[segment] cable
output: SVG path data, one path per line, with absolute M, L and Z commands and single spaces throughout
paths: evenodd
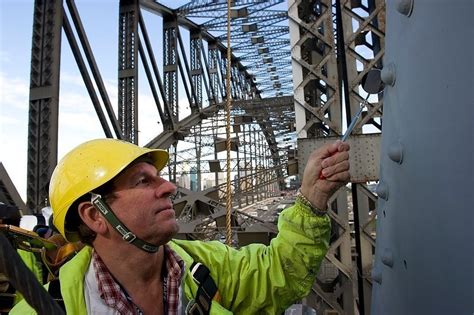
M 230 154 L 231 148 L 230 131 L 230 127 L 231 97 L 231 47 L 230 43 L 231 27 L 231 4 L 232 0 L 227 0 L 227 46 L 226 89 L 226 154 L 227 152 L 226 169 L 227 174 L 226 183 L 226 244 L 231 246 L 232 240 L 231 217 L 232 213 L 232 204 L 231 183 L 230 161 L 231 159 Z
M 0 272 L 5 274 L 8 278 L 13 287 L 21 293 L 30 306 L 34 308 L 38 314 L 57 315 L 64 314 L 63 310 L 60 307 L 52 298 L 44 288 L 37 280 L 33 274 L 25 265 L 16 252 L 15 252 L 7 238 L 0 232 L 0 251 L 2 254 L 0 261 Z

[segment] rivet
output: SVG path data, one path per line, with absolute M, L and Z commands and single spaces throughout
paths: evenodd
M 389 64 L 383 67 L 381 71 L 381 78 L 384 83 L 389 85 L 392 86 L 395 84 L 396 78 L 396 69 L 395 64 L 391 63 L 389 63 Z
M 379 182 L 378 186 L 377 184 L 376 192 L 378 196 L 384 200 L 388 200 L 389 193 L 388 186 L 383 182 Z
M 373 280 L 379 284 L 382 284 L 382 272 L 375 268 L 372 271 L 372 275 L 371 275 Z
M 385 248 L 382 254 L 381 259 L 384 264 L 389 267 L 393 267 L 394 260 L 393 258 L 393 254 L 390 249 L 386 248 Z
M 399 142 L 395 142 L 390 145 L 388 149 L 388 155 L 391 160 L 397 163 L 402 164 L 403 158 L 403 147 L 401 143 Z
M 397 0 L 396 7 L 397 11 L 402 14 L 406 16 L 410 16 L 413 10 L 413 6 L 414 0 Z

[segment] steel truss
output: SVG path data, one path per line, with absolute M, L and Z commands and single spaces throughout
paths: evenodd
M 290 37 L 291 41 L 297 133 L 300 139 L 312 140 L 314 147 L 341 135 L 344 129 L 343 122 L 349 123 L 366 94 L 360 87 L 362 78 L 369 70 L 382 67 L 382 59 L 384 52 L 385 5 L 383 1 L 373 0 L 364 5 L 361 1 L 331 0 L 289 0 Z M 352 180 L 351 188 L 341 189 L 330 204 L 330 213 L 333 223 L 333 235 L 330 249 L 313 289 L 313 296 L 309 296 L 306 302 L 321 313 L 334 311 L 340 314 L 370 314 L 371 280 L 371 273 L 375 240 L 374 225 L 376 196 L 366 187 L 366 181 L 378 181 L 378 174 L 364 164 L 356 168 L 362 173 Z M 351 146 L 353 152 L 357 157 L 363 143 L 356 138 L 370 125 L 376 132 L 381 130 L 382 96 L 370 97 L 367 109 L 356 126 Z M 298 140 L 299 161 L 307 160 L 300 154 L 310 154 L 307 149 L 304 153 L 300 148 L 307 146 L 307 141 Z M 360 138 L 369 144 L 369 148 L 378 148 L 379 138 Z M 378 157 L 370 164 L 379 165 Z
M 57 140 L 59 97 L 59 76 L 61 29 L 64 31 L 105 135 L 138 143 L 138 68 L 142 67 L 151 90 L 163 131 L 147 143 L 148 147 L 169 149 L 171 162 L 166 174 L 174 181 L 186 175 L 195 175 L 199 183 L 192 190 L 181 188 L 176 200 L 183 222 L 202 222 L 187 230 L 194 235 L 217 235 L 208 231 L 220 223 L 224 193 L 220 153 L 223 140 L 223 105 L 227 97 L 225 82 L 227 68 L 226 49 L 219 39 L 224 28 L 223 1 L 194 1 L 174 11 L 152 0 L 121 0 L 119 6 L 119 45 L 118 58 L 119 102 L 115 110 L 110 102 L 78 11 L 73 0 L 37 1 L 34 10 L 28 140 L 28 175 L 27 208 L 37 213 L 46 202 L 49 177 L 57 161 Z M 243 1 L 236 1 L 233 11 L 232 30 L 238 40 L 233 43 L 231 96 L 234 100 L 231 172 L 235 175 L 231 182 L 235 209 L 279 192 L 294 157 L 284 140 L 296 136 L 318 140 L 328 136 L 337 136 L 342 133 L 344 116 L 348 121 L 366 95 L 359 87 L 363 75 L 373 67 L 381 68 L 384 43 L 384 2 L 377 0 L 369 0 L 367 6 L 357 1 L 317 1 L 289 0 L 289 11 L 267 10 L 281 1 Z M 375 215 L 375 198 L 363 182 L 353 183 L 350 193 L 343 188 L 331 203 L 331 214 L 334 224 L 332 246 L 314 290 L 316 294 L 307 301 L 320 310 L 332 309 L 341 313 L 352 314 L 357 306 L 360 313 L 368 313 L 370 302 L 370 274 L 374 235 L 371 229 Z M 142 10 L 151 12 L 163 21 L 163 64 L 158 64 Z M 377 97 L 369 100 L 369 105 L 355 131 L 358 135 L 368 126 L 381 128 L 382 100 Z M 291 95 L 294 82 L 294 111 L 291 102 L 267 101 L 262 97 Z M 211 173 L 214 184 L 212 188 L 201 187 L 202 179 Z M 289 18 L 291 39 L 284 38 L 286 28 L 278 24 Z M 208 20 L 200 26 L 186 17 L 205 16 Z M 188 104 L 179 104 L 178 92 L 184 90 Z M 234 210 L 234 223 L 239 224 L 240 213 Z M 184 43 L 184 31 L 189 35 L 189 44 Z M 183 107 L 189 107 L 188 115 L 183 115 Z
M 34 9 L 32 47 L 28 128 L 27 197 L 27 209 L 39 209 L 47 202 L 47 195 L 49 179 L 57 162 L 57 139 L 59 92 L 59 72 L 61 37 L 61 30 L 63 13 L 61 0 L 54 1 L 36 1 Z
M 116 110 L 111 104 L 79 13 L 73 0 L 59 1 L 53 2 L 36 1 L 32 59 L 32 72 L 30 98 L 28 204 L 32 212 L 39 212 L 46 202 L 48 180 L 57 161 L 57 147 L 59 92 L 59 68 L 61 33 L 63 29 L 82 76 L 105 136 L 138 143 L 139 70 L 141 66 L 146 78 L 139 81 L 148 84 L 156 106 L 156 114 L 163 130 L 147 144 L 148 147 L 169 149 L 170 155 L 169 168 L 163 172 L 175 183 L 192 168 L 199 182 L 191 190 L 197 192 L 202 190 L 201 184 L 203 177 L 211 174 L 214 179 L 214 203 L 219 206 L 226 197 L 223 188 L 222 171 L 210 170 L 210 162 L 219 163 L 223 134 L 223 104 L 227 98 L 225 80 L 227 69 L 226 48 L 218 39 L 190 20 L 183 17 L 179 10 L 172 10 L 156 2 L 147 0 L 123 0 L 119 2 L 118 103 Z M 292 99 L 284 98 L 278 102 L 273 99 L 266 100 L 262 98 L 266 86 L 259 87 L 248 66 L 239 62 L 239 58 L 234 55 L 230 69 L 232 78 L 231 95 L 235 103 L 233 110 L 233 134 L 235 138 L 231 171 L 235 176 L 232 182 L 235 209 L 276 194 L 283 188 L 286 175 L 286 149 L 278 145 L 278 139 L 294 133 Z M 155 17 L 162 20 L 163 42 L 163 64 L 158 64 L 152 38 L 148 33 L 147 20 Z M 262 1 L 254 9 L 256 15 L 262 15 L 264 8 L 280 1 Z M 286 28 L 267 26 L 265 30 L 272 36 L 278 37 Z M 178 91 L 185 91 L 187 104 L 179 104 Z M 281 57 L 281 51 L 274 51 L 276 60 Z M 143 9 L 153 14 L 144 16 Z M 184 37 L 189 37 L 189 44 L 184 43 Z M 274 68 L 270 74 L 274 75 L 279 71 Z M 268 12 L 269 21 L 274 13 Z M 288 70 L 281 75 L 290 76 Z

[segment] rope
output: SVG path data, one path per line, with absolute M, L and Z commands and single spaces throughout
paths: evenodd
M 3 255 L 0 259 L 0 272 L 5 274 L 14 288 L 20 292 L 21 292 L 28 304 L 34 308 L 38 314 L 50 314 L 54 315 L 59 314 L 65 314 L 59 306 L 48 293 L 40 284 L 33 274 L 25 265 L 16 252 L 15 252 L 10 243 L 4 235 L 0 232 L 0 251 Z
M 231 143 L 230 136 L 230 124 L 231 98 L 231 47 L 230 43 L 231 25 L 231 0 L 227 0 L 227 56 L 226 89 L 226 126 L 226 151 L 227 155 L 226 164 L 227 177 L 226 182 L 226 244 L 230 246 L 232 240 L 231 217 L 232 206 L 231 183 L 230 160 Z

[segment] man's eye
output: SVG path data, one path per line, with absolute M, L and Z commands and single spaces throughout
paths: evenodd
M 149 182 L 147 178 L 145 177 L 141 177 L 143 178 L 139 178 L 136 183 L 136 186 L 143 185 L 147 184 Z

